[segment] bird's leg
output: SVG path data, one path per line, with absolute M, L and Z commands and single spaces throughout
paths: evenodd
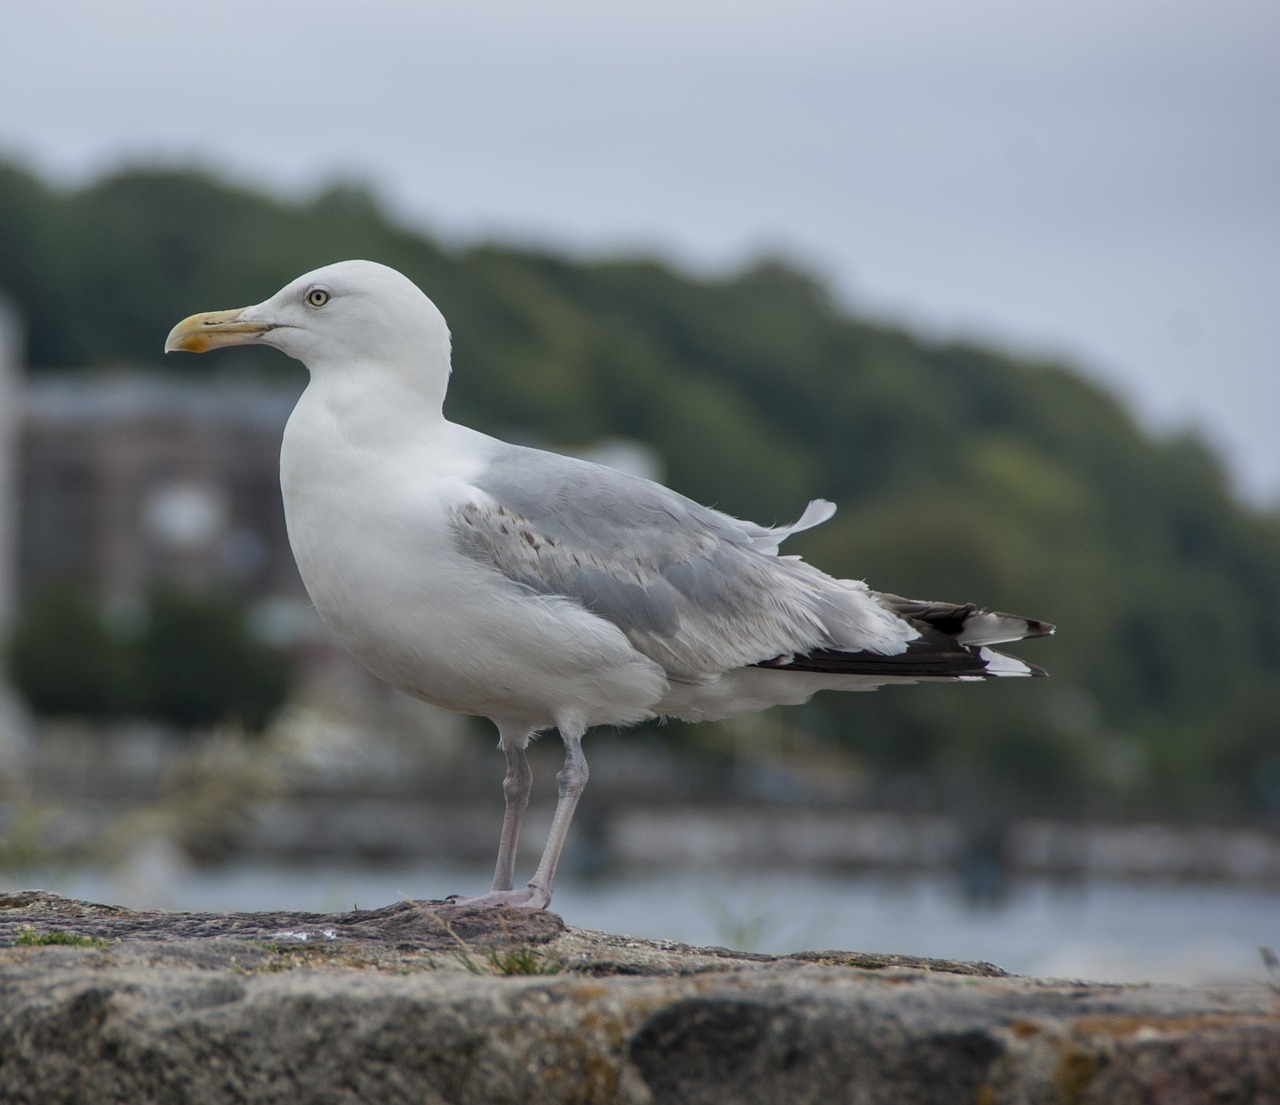
M 559 793 L 550 833 L 539 865 L 527 888 L 538 905 L 544 906 L 550 902 L 559 859 L 575 809 L 589 777 L 588 766 L 581 747 L 582 728 L 575 726 L 571 728 L 561 727 L 560 731 L 566 750 L 565 762 L 557 777 Z
M 503 790 L 507 795 L 507 809 L 494 886 L 490 893 L 479 897 L 451 896 L 448 900 L 458 905 L 475 906 L 507 905 L 525 908 L 545 908 L 550 904 L 557 866 L 575 809 L 588 778 L 588 768 L 581 746 L 582 728 L 562 726 L 560 730 L 566 749 L 565 764 L 557 776 L 559 795 L 549 836 L 537 871 L 526 887 L 517 890 L 510 888 L 516 839 L 527 798 L 531 776 L 522 749 L 516 756 L 508 749 L 508 775 Z
M 495 874 L 491 889 L 496 892 L 512 890 L 518 840 L 532 785 L 532 772 L 526 756 L 524 744 L 528 739 L 528 734 L 522 734 L 522 741 L 508 741 L 504 733 L 503 745 L 506 756 L 507 769 L 503 782 L 505 809 Z

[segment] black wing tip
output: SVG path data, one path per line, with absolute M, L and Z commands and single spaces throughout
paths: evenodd
M 913 626 L 920 634 L 897 653 L 887 654 L 827 647 L 800 654 L 779 656 L 757 663 L 757 667 L 820 674 L 951 681 L 974 681 L 992 678 L 1023 677 L 1047 677 L 1046 669 L 991 647 L 1022 640 L 1055 635 L 1056 626 L 1046 621 L 981 609 L 974 603 L 958 604 L 906 599 L 891 594 L 877 594 L 882 603 Z M 967 641 L 966 632 L 978 628 Z
M 820 674 L 959 681 L 1017 677 L 1048 677 L 1048 672 L 1040 666 L 984 646 L 941 646 L 936 642 L 914 642 L 903 652 L 890 655 L 834 649 L 818 649 L 803 655 L 779 656 L 753 666 L 777 670 Z
M 1024 640 L 1055 635 L 1057 629 L 1056 625 L 1043 620 L 1010 614 L 1002 611 L 986 611 L 976 607 L 973 612 L 973 616 L 994 618 L 1013 623 L 1021 623 L 1022 627 L 1016 636 L 1006 638 L 996 639 L 991 643 L 1009 643 L 1014 640 Z M 968 621 L 968 615 L 961 622 L 959 633 L 963 633 L 964 623 Z
M 952 638 L 963 636 L 970 621 L 976 619 L 997 619 L 1007 624 L 1005 628 L 1020 627 L 1006 638 L 995 640 L 989 643 L 1007 643 L 1012 640 L 1049 636 L 1056 632 L 1056 626 L 1046 621 L 983 608 L 972 602 L 961 604 L 928 600 L 908 599 L 888 592 L 876 592 L 875 597 L 891 611 L 919 627 L 924 627 Z
M 1028 629 L 1024 639 L 1040 637 L 1051 636 L 1056 635 L 1057 625 L 1036 619 L 1025 619 Z

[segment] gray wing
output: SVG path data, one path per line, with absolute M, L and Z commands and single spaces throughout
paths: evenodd
M 814 503 L 794 526 L 774 530 L 730 518 L 654 483 L 582 461 L 514 446 L 503 446 L 475 482 L 489 500 L 459 507 L 452 520 L 461 549 L 535 593 L 565 597 L 615 624 L 637 648 L 679 681 L 702 682 L 732 669 L 825 646 L 898 652 L 916 631 L 874 601 L 863 585 L 834 580 L 798 559 L 773 556 L 784 536 L 830 517 L 830 504 Z

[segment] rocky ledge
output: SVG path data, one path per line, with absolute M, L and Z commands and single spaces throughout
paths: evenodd
M 1280 991 L 1263 983 L 1222 987 L 1124 986 L 1014 977 L 991 965 L 842 952 L 808 952 L 775 958 L 567 928 L 555 914 L 417 902 L 343 914 L 137 912 L 29 891 L 0 895 L 0 1102 L 342 1103 L 716 1103 L 966 1103 L 1143 1103 L 1159 1105 L 1280 1101 Z

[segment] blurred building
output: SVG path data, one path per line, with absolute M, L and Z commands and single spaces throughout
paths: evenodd
M 248 379 L 186 378 L 120 372 L 43 374 L 22 384 L 17 405 L 19 528 L 17 572 L 24 590 L 62 579 L 85 583 L 111 600 L 133 600 L 157 582 L 205 591 L 226 586 L 254 599 L 304 597 L 286 538 L 277 473 L 281 435 L 300 388 Z
M 0 302 L 0 641 L 24 599 L 46 585 L 75 584 L 101 596 L 112 608 L 126 612 L 158 584 L 199 592 L 227 591 L 251 603 L 255 626 L 264 637 L 298 651 L 304 677 L 362 684 L 367 681 L 324 630 L 307 597 L 288 546 L 277 472 L 282 432 L 305 379 L 274 381 L 242 375 L 180 376 L 129 370 L 24 374 L 17 315 Z

